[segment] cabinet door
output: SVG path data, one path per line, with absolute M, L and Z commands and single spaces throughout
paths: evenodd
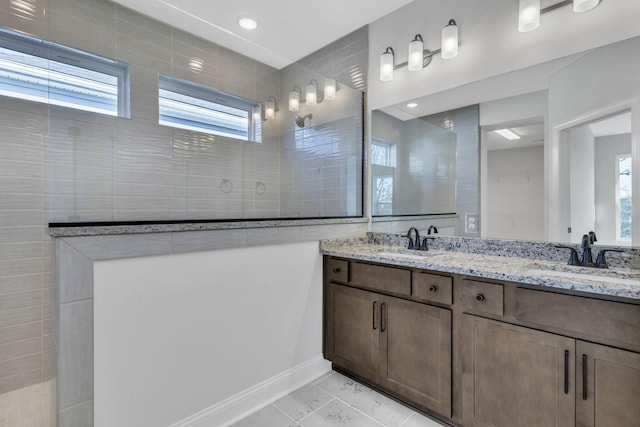
M 372 381 L 377 382 L 379 377 L 379 307 L 378 294 L 335 284 L 328 284 L 331 295 L 332 306 L 329 312 L 329 325 L 333 348 L 332 359 L 333 363 Z
M 600 345 L 577 341 L 577 367 L 576 371 L 577 381 L 577 404 L 577 427 L 636 427 L 640 425 L 640 354 L 634 353 Z
M 385 296 L 380 296 L 381 317 L 380 332 L 380 384 L 385 387 L 402 395 L 416 403 L 426 407 L 447 417 L 451 417 L 451 311 L 418 303 Z
M 566 427 L 575 425 L 575 387 L 574 383 L 575 363 L 575 340 L 568 338 L 469 315 L 463 315 L 462 365 L 462 401 L 463 425 L 489 427 Z

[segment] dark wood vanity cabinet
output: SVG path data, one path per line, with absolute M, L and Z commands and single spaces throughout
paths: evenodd
M 640 427 L 640 302 L 628 299 L 599 297 L 528 286 L 523 284 L 363 262 L 325 256 L 324 303 L 324 353 L 335 366 L 427 412 L 439 414 L 464 427 Z
M 429 409 L 447 417 L 451 417 L 451 310 L 409 300 L 411 296 L 411 274 L 410 270 L 356 263 L 351 263 L 351 284 L 341 284 L 325 280 L 325 355 L 336 366 L 379 386 L 383 389 L 413 403 Z M 388 278 L 379 283 L 374 283 L 376 277 Z M 396 295 L 405 295 L 406 299 L 386 294 L 383 291 Z M 359 288 L 381 289 L 381 293 Z

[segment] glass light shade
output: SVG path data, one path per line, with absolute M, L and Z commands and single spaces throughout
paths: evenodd
M 408 71 L 418 71 L 422 69 L 423 65 L 423 54 L 424 46 L 421 35 L 416 35 L 413 41 L 411 41 L 409 45 L 408 56 Z
M 392 81 L 394 72 L 394 56 L 392 52 L 388 49 L 381 55 L 380 62 L 380 81 Z
M 454 20 L 450 20 L 448 25 L 443 28 L 442 33 L 441 50 L 441 54 L 442 58 L 447 59 L 455 58 L 458 54 L 458 48 L 459 44 L 458 37 L 458 27 Z
M 275 105 L 274 101 L 266 101 L 265 104 L 265 118 L 268 119 L 274 119 L 275 117 Z
M 540 0 L 519 0 L 519 26 L 518 28 L 520 32 L 527 32 L 532 31 L 538 28 L 540 24 Z
M 325 78 L 324 95 L 324 99 L 328 100 L 329 101 L 335 100 L 336 96 L 336 80 L 335 80 L 331 78 Z
M 300 96 L 300 92 L 297 90 L 293 90 L 289 92 L 289 111 L 299 111 Z
M 311 106 L 317 104 L 317 89 L 315 84 L 311 83 L 306 86 L 306 104 Z
M 599 4 L 600 0 L 574 0 L 573 3 L 573 8 L 574 12 L 585 12 L 590 10 L 594 8 Z

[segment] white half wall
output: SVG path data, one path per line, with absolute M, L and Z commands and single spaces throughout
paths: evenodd
M 322 259 L 316 242 L 312 242 L 94 262 L 94 376 L 95 380 L 94 423 L 95 427 L 188 424 L 184 420 L 239 395 L 275 378 L 281 382 L 281 375 L 318 360 L 322 352 Z M 293 389 L 303 384 L 287 384 Z M 218 420 L 214 425 L 225 424 Z

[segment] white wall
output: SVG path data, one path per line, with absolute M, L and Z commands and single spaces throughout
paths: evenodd
M 94 268 L 95 368 L 95 427 L 169 425 L 215 405 L 262 382 L 273 378 L 321 355 L 322 337 L 321 313 L 322 295 L 322 260 L 315 242 L 95 262 Z M 223 421 L 217 420 L 205 425 L 220 425 Z
M 571 7 L 564 7 L 542 16 L 540 29 L 529 33 L 520 33 L 517 29 L 518 2 L 514 0 L 487 0 L 483 1 L 451 0 L 444 2 L 437 0 L 415 1 L 370 25 L 370 66 L 369 97 L 370 107 L 374 109 L 435 93 L 573 54 L 635 36 L 640 35 L 640 10 L 637 0 L 603 1 L 595 10 L 580 14 L 574 13 Z M 448 61 L 436 56 L 427 68 L 419 72 L 410 72 L 405 68 L 397 70 L 393 82 L 381 82 L 378 78 L 380 56 L 389 45 L 396 51 L 395 64 L 406 61 L 408 44 L 418 32 L 422 35 L 427 49 L 435 50 L 440 47 L 442 29 L 452 17 L 458 22 L 460 36 L 459 56 Z
M 488 167 L 487 192 L 488 205 L 487 210 L 487 220 L 488 232 L 482 237 L 489 237 L 524 240 L 544 240 L 544 146 L 535 146 L 489 151 L 487 162 Z
M 574 243 L 580 243 L 583 235 L 595 230 L 595 139 L 589 127 L 585 126 L 569 131 L 569 148 L 570 204 L 570 226 L 572 230 L 569 240 Z

